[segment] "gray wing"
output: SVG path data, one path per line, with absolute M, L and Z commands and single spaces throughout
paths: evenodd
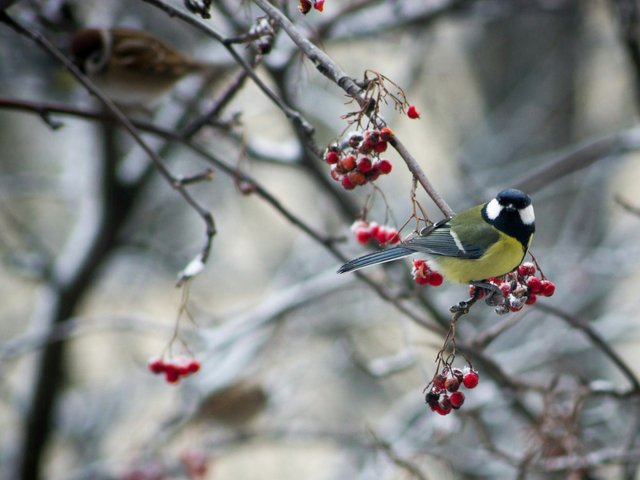
M 415 237 L 405 242 L 403 245 L 416 251 L 433 255 L 472 259 L 480 258 L 487 250 L 476 244 L 471 244 L 463 242 L 451 229 L 449 222 L 444 222 L 435 225 L 431 228 L 421 232 L 420 236 Z

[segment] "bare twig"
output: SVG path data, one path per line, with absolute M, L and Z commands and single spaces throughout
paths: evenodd
M 216 232 L 214 220 L 210 212 L 200 205 L 184 186 L 173 176 L 157 153 L 146 143 L 135 126 L 113 102 L 58 49 L 41 34 L 36 31 L 30 30 L 13 19 L 5 12 L 0 12 L 0 21 L 8 25 L 18 33 L 31 39 L 65 67 L 91 94 L 95 96 L 116 119 L 153 162 L 157 170 L 162 176 L 183 198 L 196 212 L 202 219 L 205 225 L 205 240 L 200 255 L 204 264 L 208 258 L 213 237 Z
M 573 147 L 568 151 L 559 154 L 539 167 L 529 171 L 519 179 L 512 182 L 513 186 L 528 192 L 535 192 L 568 175 L 585 168 L 603 159 L 640 149 L 640 127 L 636 126 L 628 130 L 616 133 L 594 140 L 590 140 L 579 146 Z
M 281 27 L 298 47 L 314 64 L 321 73 L 334 82 L 350 96 L 355 99 L 362 108 L 368 108 L 366 99 L 362 95 L 362 88 L 338 66 L 329 56 L 310 42 L 307 38 L 303 36 L 284 14 L 266 0 L 254 0 L 255 3 Z M 390 142 L 405 162 L 408 168 L 445 216 L 450 217 L 455 213 L 450 207 L 432 184 L 418 163 L 395 135 Z M 380 126 L 384 124 L 382 119 L 374 118 L 376 125 Z
M 579 330 L 586 335 L 595 346 L 607 357 L 611 360 L 627 379 L 633 388 L 628 394 L 640 394 L 640 382 L 632 370 L 626 363 L 590 324 L 575 316 L 548 304 L 542 303 L 537 303 L 536 308 L 540 310 L 551 314 L 561 319 L 574 328 Z
M 202 23 L 190 15 L 168 4 L 161 0 L 140 0 L 155 6 L 162 10 L 172 17 L 177 18 L 198 29 L 221 44 L 231 55 L 236 62 L 241 66 L 256 85 L 285 115 L 289 119 L 300 128 L 304 130 L 309 137 L 313 136 L 314 129 L 312 125 L 298 112 L 292 109 L 287 105 L 257 76 L 252 67 L 235 49 L 233 45 L 233 39 L 227 39 L 214 29 Z
M 390 443 L 377 437 L 374 432 L 370 430 L 370 434 L 374 440 L 374 444 L 379 450 L 383 451 L 386 455 L 394 464 L 408 473 L 413 477 L 419 480 L 428 480 L 428 478 L 417 465 L 402 457 L 395 451 Z
M 254 178 L 239 171 L 236 167 L 228 165 L 206 149 L 192 140 L 182 138 L 179 134 L 159 127 L 147 122 L 135 121 L 134 123 L 138 129 L 158 136 L 165 139 L 181 143 L 228 176 L 253 187 L 252 192 L 271 206 L 293 225 L 321 244 L 338 259 L 343 262 L 347 260 L 334 245 L 334 239 L 317 231 L 289 210 Z M 42 111 L 52 112 L 110 123 L 116 121 L 111 117 L 107 116 L 100 112 L 93 112 L 49 102 L 33 102 L 0 97 L 0 108 L 9 108 L 38 114 Z M 357 276 L 366 282 L 381 298 L 387 301 L 409 318 L 426 329 L 440 334 L 445 333 L 443 329 L 429 320 L 425 315 L 413 308 L 406 302 L 396 297 L 385 287 L 360 272 L 355 272 Z

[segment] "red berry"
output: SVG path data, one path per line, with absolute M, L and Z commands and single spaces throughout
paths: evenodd
M 374 222 L 372 222 L 369 226 L 369 230 L 372 236 L 375 237 L 377 236 L 378 232 L 381 228 L 381 227 L 378 223 Z
M 388 239 L 387 241 L 392 244 L 395 244 L 399 242 L 400 240 L 400 236 L 398 231 L 394 229 L 394 230 L 389 231 Z
M 324 4 L 325 0 L 315 0 L 314 3 L 313 8 L 321 12 L 323 11 Z
M 460 383 L 458 379 L 454 376 L 450 377 L 448 377 L 445 382 L 445 386 L 446 390 L 450 392 L 454 392 L 458 390 Z
M 534 274 L 536 270 L 535 264 L 531 262 L 525 262 L 518 267 L 518 274 L 523 277 Z
M 350 155 L 345 157 L 338 163 L 346 172 L 353 170 L 356 166 L 356 160 L 354 156 Z
M 197 373 L 200 369 L 200 362 L 196 359 L 192 359 L 188 362 L 187 367 L 187 371 L 190 375 L 191 374 Z
M 543 280 L 541 283 L 541 291 L 542 295 L 549 297 L 552 296 L 555 292 L 555 284 L 551 281 L 547 280 Z
M 522 310 L 524 306 L 524 304 L 519 303 L 517 304 L 510 305 L 509 309 L 510 309 L 511 312 L 516 312 Z
M 379 168 L 377 162 L 372 165 L 371 171 L 367 172 L 367 177 L 370 181 L 374 181 L 379 177 L 381 173 Z
M 383 244 L 387 242 L 388 234 L 388 230 L 384 227 L 379 227 L 375 235 L 375 237 L 378 242 L 378 243 Z
M 367 157 L 362 157 L 358 160 L 357 165 L 357 170 L 362 173 L 365 174 L 372 170 L 372 164 L 371 160 Z
M 429 277 L 424 275 L 425 274 L 421 274 L 417 273 L 419 274 L 414 275 L 414 282 L 420 285 L 427 285 L 429 282 Z
M 393 131 L 389 128 L 385 127 L 380 130 L 380 136 L 381 140 L 388 142 L 394 135 Z
M 435 375 L 432 381 L 433 385 L 436 390 L 443 390 L 445 387 L 446 379 L 445 375 L 441 374 Z
M 341 183 L 344 189 L 349 190 L 353 189 L 356 187 L 355 186 L 347 176 L 343 176 L 341 179 Z
M 363 154 L 366 155 L 372 152 L 372 147 L 368 145 L 365 141 L 358 149 L 358 152 Z
M 470 371 L 469 371 L 463 375 L 463 383 L 466 388 L 471 389 L 475 388 L 478 385 L 479 381 L 479 376 L 477 372 L 472 370 Z
M 354 170 L 348 173 L 348 175 L 350 180 L 353 185 L 358 186 L 363 185 L 367 183 L 367 179 L 364 174 L 356 170 Z
M 449 399 L 451 404 L 454 409 L 459 409 L 463 404 L 465 400 L 465 396 L 463 392 L 459 391 L 454 391 L 449 397 Z
M 388 174 L 390 173 L 392 169 L 392 165 L 390 161 L 388 160 L 379 160 L 381 161 L 377 162 L 377 167 L 380 173 L 383 174 Z
M 413 261 L 413 267 L 417 269 L 425 265 L 425 260 L 417 259 Z
M 387 142 L 385 141 L 379 141 L 374 147 L 374 151 L 377 153 L 382 153 L 386 151 L 387 149 Z
M 407 112 L 407 116 L 411 119 L 418 119 L 420 118 L 420 114 L 419 112 L 414 105 L 412 105 L 408 107 Z
M 379 141 L 379 136 L 378 132 L 372 131 L 368 131 L 366 132 L 365 133 L 365 137 L 364 144 L 366 145 L 367 149 L 371 150 L 375 149 L 375 148 Z
M 542 282 L 539 278 L 534 276 L 529 276 L 526 281 L 526 284 L 532 294 L 537 294 L 541 292 L 542 286 Z
M 440 273 L 436 271 L 432 271 L 429 275 L 428 277 L 428 281 L 429 285 L 436 287 L 441 285 L 443 282 L 443 277 Z
M 175 365 L 172 365 L 173 368 L 169 368 L 164 372 L 166 381 L 173 384 L 178 383 L 180 376 L 180 374 L 177 368 L 175 368 Z
M 165 370 L 165 364 L 163 360 L 158 357 L 154 357 L 150 359 L 148 363 L 148 367 L 151 372 L 155 374 L 159 374 L 164 372 Z
M 505 298 L 506 297 L 507 297 L 511 291 L 511 288 L 509 284 L 507 283 L 502 283 L 504 284 L 500 285 L 500 289 Z
M 334 165 L 330 171 L 330 175 L 334 180 L 339 181 L 341 180 L 341 177 L 337 170 L 336 166 Z
M 530 293 L 526 301 L 525 300 L 525 304 L 530 305 L 535 303 L 537 299 L 537 298 L 536 294 L 532 293 Z
M 329 164 L 336 164 L 340 159 L 340 155 L 335 151 L 328 151 L 325 157 L 325 161 Z
M 356 237 L 358 242 L 362 244 L 364 244 L 371 240 L 372 236 L 369 230 L 365 229 L 360 229 L 356 231 Z
M 300 0 L 299 3 L 298 7 L 299 11 L 303 14 L 306 14 L 311 10 L 312 6 L 311 0 Z
M 188 376 L 190 373 L 189 368 L 189 364 L 185 362 L 182 362 L 181 364 L 176 367 L 179 376 L 181 377 Z
M 451 411 L 452 409 L 452 405 L 450 399 L 446 396 L 440 400 L 440 401 L 435 411 L 439 414 L 444 416 L 448 415 Z

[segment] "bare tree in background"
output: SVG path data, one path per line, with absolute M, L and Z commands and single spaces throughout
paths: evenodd
M 0 4 L 0 272 L 0 477 L 14 479 L 323 478 L 636 478 L 640 459 L 640 397 L 636 329 L 640 216 L 637 107 L 640 96 L 640 13 L 636 1 L 372 0 L 316 1 L 151 0 L 116 2 L 25 0 Z M 420 263 L 397 262 L 348 276 L 334 273 L 344 260 L 406 237 L 425 224 L 484 201 L 510 185 L 527 191 L 536 205 L 537 232 L 533 247 L 538 271 L 524 274 L 555 283 L 556 294 L 514 307 L 505 316 L 479 300 L 461 317 L 448 309 L 468 296 L 467 288 L 428 279 Z M 152 34 L 194 59 L 219 65 L 218 74 L 186 76 L 156 104 L 125 107 L 74 63 L 70 49 L 74 33 L 87 27 L 125 27 Z M 424 405 L 435 384 L 454 377 L 454 367 L 478 372 L 479 384 L 464 380 L 464 406 L 452 411 L 450 401 Z M 368 160 L 351 166 L 343 159 L 358 148 Z

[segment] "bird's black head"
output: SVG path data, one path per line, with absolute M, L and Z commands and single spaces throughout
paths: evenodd
M 482 211 L 483 219 L 506 234 L 516 238 L 521 242 L 526 250 L 530 241 L 532 235 L 535 231 L 535 215 L 530 197 L 522 191 L 511 188 L 499 192 L 494 199 L 484 205 Z
M 503 190 L 497 194 L 496 198 L 499 204 L 504 207 L 508 209 L 514 209 L 519 210 L 524 209 L 532 204 L 530 197 L 522 191 L 515 189 L 511 188 L 509 189 Z

